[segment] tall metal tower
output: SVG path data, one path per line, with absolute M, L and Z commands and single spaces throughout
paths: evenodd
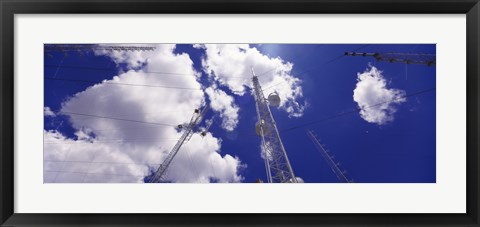
M 417 64 L 421 64 L 431 66 L 436 64 L 436 56 L 433 54 L 406 53 L 381 53 L 377 52 L 375 53 L 353 52 L 345 52 L 345 56 L 355 56 L 372 57 L 379 61 L 394 63 Z
M 298 183 L 291 166 L 284 147 L 281 140 L 277 127 L 270 109 L 269 104 L 274 106 L 279 104 L 280 100 L 276 93 L 271 94 L 268 100 L 264 97 L 263 92 L 258 79 L 252 67 L 252 75 L 253 87 L 256 104 L 256 108 L 258 120 L 256 127 L 256 132 L 262 139 L 262 153 L 264 156 L 268 182 L 271 183 Z
M 314 144 L 326 161 L 339 180 L 344 183 L 353 183 L 353 180 L 348 179 L 346 175 L 346 171 L 342 171 L 340 168 L 340 163 L 338 162 L 336 163 L 333 156 L 328 154 L 328 152 L 322 145 L 319 141 L 315 134 L 310 130 L 307 130 L 307 134 L 311 139 Z
M 208 109 L 208 106 L 206 106 L 201 110 L 195 109 L 194 113 L 189 123 L 184 125 L 179 125 L 178 128 L 184 130 L 183 134 L 172 149 L 149 181 L 149 183 L 155 183 L 166 182 L 166 177 L 168 168 L 179 151 L 181 147 L 185 141 L 189 141 L 193 134 L 194 134 L 194 130 L 201 121 Z

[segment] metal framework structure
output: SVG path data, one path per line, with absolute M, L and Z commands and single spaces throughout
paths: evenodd
M 108 45 L 86 44 L 44 44 L 44 53 L 49 54 L 47 53 L 54 52 L 61 52 L 65 53 L 70 52 L 75 52 L 82 53 L 88 51 L 153 51 L 157 48 L 153 46 L 128 46 Z
M 307 134 L 326 161 L 339 180 L 343 183 L 353 183 L 353 180 L 348 179 L 347 175 L 346 177 L 347 172 L 340 169 L 340 164 L 339 162 L 335 163 L 333 155 L 329 155 L 329 153 L 319 141 L 317 137 L 311 130 L 307 130 Z
M 167 182 L 166 178 L 168 169 L 172 162 L 175 157 L 186 140 L 188 142 L 194 133 L 194 129 L 199 125 L 203 117 L 206 113 L 208 109 L 208 106 L 205 106 L 202 110 L 196 109 L 189 123 L 184 125 L 177 126 L 184 131 L 182 135 L 175 145 L 161 164 L 156 171 L 149 181 L 149 183 L 156 183 Z
M 417 64 L 421 64 L 431 66 L 436 64 L 436 55 L 432 54 L 407 53 L 383 53 L 375 52 L 377 53 L 354 52 L 345 52 L 345 56 L 355 56 L 372 57 L 379 61 L 394 63 Z
M 256 76 L 252 67 L 252 77 L 258 122 L 256 126 L 256 132 L 262 139 L 262 153 L 264 156 L 268 182 L 271 183 L 298 183 L 291 166 L 277 128 L 267 100 L 264 95 L 257 76 Z

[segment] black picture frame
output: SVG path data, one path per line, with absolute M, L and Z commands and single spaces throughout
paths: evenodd
M 480 226 L 479 193 L 479 141 L 478 137 L 479 123 L 479 74 L 480 52 L 479 46 L 480 34 L 480 0 L 229 0 L 95 0 L 74 1 L 58 0 L 0 0 L 1 22 L 1 58 L 0 65 L 1 73 L 0 80 L 1 92 L 0 107 L 1 111 L 0 150 L 1 163 L 0 186 L 0 220 L 1 226 L 340 226 L 368 226 L 372 225 L 389 226 Z M 370 13 L 405 14 L 466 14 L 467 22 L 467 137 L 467 201 L 466 214 L 272 214 L 201 214 L 36 214 L 14 213 L 14 55 L 14 14 L 59 14 L 90 14 L 94 13 L 113 14 L 140 14 L 207 13 L 211 14 L 228 13 L 256 14 L 260 13 L 301 14 L 339 13 L 348 14 Z

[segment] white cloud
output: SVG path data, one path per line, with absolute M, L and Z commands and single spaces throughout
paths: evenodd
M 86 182 L 142 182 L 143 176 L 148 175 L 148 165 L 136 164 L 134 158 L 128 154 L 121 151 L 132 147 L 132 145 L 117 143 L 100 142 L 90 141 L 84 138 L 78 138 L 78 140 L 69 139 L 56 131 L 44 131 L 44 180 L 46 183 L 55 182 L 69 182 L 73 183 Z
M 289 117 L 298 117 L 302 116 L 307 103 L 299 103 L 298 99 L 303 96 L 301 84 L 301 80 L 291 75 L 293 64 L 285 61 L 278 57 L 274 58 L 269 57 L 261 53 L 257 49 L 246 44 L 209 44 L 201 45 L 195 44 L 194 48 L 204 48 L 206 55 L 202 62 L 205 72 L 220 84 L 228 87 L 235 95 L 243 95 L 247 88 L 252 88 L 252 80 L 251 67 L 253 67 L 260 81 L 265 97 L 275 91 L 279 94 L 281 101 L 279 108 L 285 110 L 289 115 Z
M 44 107 L 44 116 L 49 117 L 53 117 L 57 115 L 49 108 L 51 107 Z
M 133 141 L 108 140 L 79 138 L 75 140 L 67 138 L 56 131 L 44 131 L 45 146 L 44 161 L 44 182 L 114 182 L 118 183 L 123 182 L 143 182 L 143 178 L 159 166 L 159 157 L 163 158 L 176 141 L 172 139 L 165 143 L 161 144 L 149 139 L 150 145 L 140 146 Z M 220 182 L 241 182 L 244 178 L 237 173 L 244 166 L 238 158 L 227 154 L 223 156 L 219 153 L 221 145 L 220 140 L 208 133 L 204 138 L 195 133 L 190 141 L 186 142 L 175 158 L 168 172 L 168 180 L 174 182 L 190 182 L 207 183 L 214 180 Z M 157 159 L 151 159 L 150 156 L 157 156 Z M 180 132 L 176 136 L 180 136 Z
M 45 182 L 140 182 L 150 171 L 154 171 L 166 156 L 181 135 L 173 126 L 188 122 L 193 114 L 193 110 L 205 104 L 205 96 L 193 67 L 193 63 L 188 54 L 173 54 L 174 45 L 157 45 L 156 51 L 144 52 L 103 52 L 119 64 L 124 63 L 132 69 L 113 78 L 92 86 L 74 95 L 62 104 L 61 112 L 70 117 L 71 124 L 76 131 L 76 140 L 67 138 L 55 131 L 45 131 L 45 155 L 45 165 L 46 169 Z M 222 182 L 237 182 L 243 180 L 239 172 L 243 165 L 238 158 L 227 154 L 221 154 L 221 141 L 209 133 L 204 137 L 195 134 L 182 148 L 174 160 L 167 178 L 174 182 L 208 182 L 212 179 Z M 155 87 L 125 86 L 113 85 L 109 83 L 142 84 L 194 88 L 200 90 L 190 90 L 170 89 Z M 142 123 L 75 115 L 70 113 L 83 113 L 100 116 L 109 116 L 137 121 L 148 122 Z M 179 74 L 153 74 L 148 72 L 173 72 Z M 59 161 L 72 161 L 64 165 Z M 147 123 L 164 123 L 168 126 Z M 93 174 L 79 174 L 86 171 Z
M 97 55 L 106 55 L 110 57 L 116 64 L 122 64 L 120 63 L 126 64 L 128 68 L 134 68 L 136 69 L 141 67 L 149 61 L 151 57 L 156 56 L 159 54 L 164 53 L 168 54 L 172 52 L 175 47 L 175 44 L 164 44 L 162 45 L 157 45 L 155 51 L 120 51 L 100 50 L 96 50 L 95 53 Z M 136 44 L 122 44 L 122 46 L 143 46 Z M 108 44 L 107 46 L 113 46 Z
M 222 128 L 228 131 L 233 131 L 238 123 L 238 114 L 239 108 L 234 102 L 234 97 L 227 95 L 224 91 L 216 89 L 215 87 L 209 87 L 204 91 L 208 94 L 210 101 L 210 106 L 214 111 L 219 112 L 222 119 Z
M 371 66 L 365 72 L 356 74 L 358 75 L 356 87 L 353 92 L 353 98 L 361 110 L 360 113 L 361 117 L 368 122 L 383 125 L 394 120 L 394 114 L 396 111 L 396 104 L 406 102 L 405 91 L 391 88 L 387 88 L 387 84 L 382 74 L 382 72 L 375 67 Z

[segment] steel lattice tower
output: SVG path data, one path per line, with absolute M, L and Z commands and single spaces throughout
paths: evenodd
M 338 162 L 336 163 L 333 156 L 328 154 L 328 152 L 320 142 L 317 137 L 311 130 L 307 130 L 307 133 L 310 138 L 314 144 L 315 146 L 324 158 L 332 170 L 340 181 L 344 183 L 353 183 L 353 180 L 348 179 L 347 175 L 346 177 L 347 172 L 340 169 L 340 163 Z
M 170 165 L 182 146 L 185 141 L 189 141 L 193 134 L 194 134 L 194 130 L 201 121 L 208 109 L 207 105 L 201 111 L 196 109 L 189 123 L 185 125 L 179 125 L 179 127 L 185 131 L 170 152 L 149 181 L 149 183 L 155 183 L 166 182 L 167 171 Z
M 153 51 L 157 48 L 153 46 L 131 46 L 109 45 L 86 44 L 85 44 L 45 44 L 44 47 L 44 51 L 45 53 L 52 52 L 69 52 L 73 51 L 77 52 L 86 51 Z
M 262 140 L 262 153 L 264 156 L 268 182 L 271 183 L 298 183 L 291 166 L 277 128 L 273 116 L 269 107 L 269 103 L 263 94 L 259 81 L 252 68 L 252 76 L 254 94 L 255 98 L 258 121 L 256 128 L 257 135 L 261 136 Z
M 424 65 L 431 66 L 436 64 L 436 56 L 433 54 L 406 53 L 381 53 L 377 52 L 373 53 L 355 52 L 345 52 L 345 56 L 353 56 L 372 57 L 376 59 L 377 61 L 382 62 L 398 63 L 413 64 L 420 64 Z
M 44 44 L 44 54 L 49 57 L 53 57 L 52 53 L 55 52 L 62 53 L 66 56 L 70 54 L 77 54 L 81 56 L 97 51 L 118 52 L 140 52 L 153 51 L 157 48 L 153 46 L 124 46 L 108 45 L 86 44 Z

